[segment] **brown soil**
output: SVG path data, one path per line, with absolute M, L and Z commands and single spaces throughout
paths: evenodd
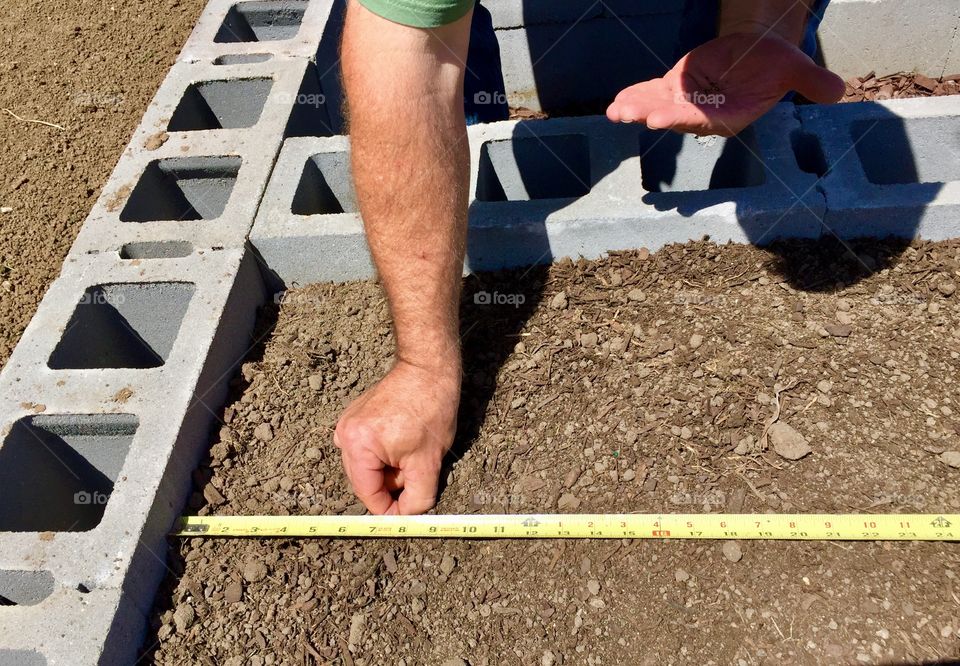
M 853 244 L 796 242 L 765 249 L 700 242 L 614 256 L 468 279 L 462 306 L 466 379 L 458 438 L 436 512 L 960 512 L 959 473 L 940 454 L 960 447 L 960 346 L 960 240 L 941 243 L 866 242 Z M 171 573 L 158 597 L 148 655 L 157 664 L 655 664 L 910 663 L 960 657 L 960 548 L 954 543 L 741 542 L 742 560 L 718 542 L 582 541 L 190 540 L 171 544 Z M 291 290 L 281 306 L 269 305 L 260 316 L 260 345 L 244 365 L 209 458 L 196 472 L 192 507 L 202 514 L 362 513 L 350 492 L 329 436 L 342 406 L 373 384 L 389 365 L 392 346 L 386 306 L 377 284 L 366 282 Z M 813 452 L 789 462 L 762 443 L 765 426 L 775 414 L 805 437 Z M 474 304 L 478 290 L 523 297 L 520 307 Z
M 0 21 L 0 110 L 0 132 L 4 141 L 0 156 L 0 207 L 13 209 L 0 215 L 0 319 L 0 365 L 4 364 L 50 282 L 54 279 L 77 232 L 132 133 L 204 6 L 204 0 L 130 0 L 115 2 L 25 0 L 5 3 Z M 37 120 L 59 125 L 63 130 L 28 121 Z

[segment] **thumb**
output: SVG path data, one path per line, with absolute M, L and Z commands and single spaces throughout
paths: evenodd
M 429 510 L 435 505 L 439 478 L 439 466 L 431 466 L 426 469 L 412 471 L 408 469 L 404 470 L 405 482 L 404 488 L 397 501 L 400 515 L 422 514 Z
M 371 513 L 379 514 L 389 513 L 394 501 L 385 484 L 385 465 L 375 453 L 365 448 L 361 448 L 349 451 L 344 450 L 343 455 L 345 468 L 353 486 L 356 495 Z
M 835 102 L 841 98 L 845 91 L 845 84 L 842 78 L 825 68 L 821 67 L 804 54 L 792 71 L 790 87 L 812 102 L 822 104 L 827 104 Z

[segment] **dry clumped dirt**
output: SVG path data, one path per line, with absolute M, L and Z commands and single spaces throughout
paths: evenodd
M 50 282 L 58 275 L 64 257 L 122 151 L 203 8 L 205 0 L 127 0 L 115 2 L 22 0 L 4 2 L 0 23 L 0 109 L 8 109 L 22 120 L 0 110 L 0 134 L 4 138 L 0 157 L 0 314 L 0 367 L 5 363 Z M 62 129 L 33 122 L 37 120 L 59 125 Z
M 553 265 L 468 278 L 462 306 L 465 379 L 460 428 L 436 512 L 958 512 L 960 471 L 949 464 L 960 445 L 960 306 L 960 243 L 790 242 L 763 249 L 704 241 Z M 216 540 L 171 540 L 170 573 L 158 597 L 146 654 L 151 663 L 254 664 L 648 664 L 914 663 L 960 658 L 960 550 L 952 543 L 554 541 Z M 340 410 L 388 369 L 393 348 L 386 303 L 377 284 L 362 282 L 295 289 L 262 310 L 256 346 L 236 380 L 208 458 L 196 472 L 191 509 L 201 514 L 363 513 L 350 492 L 330 436 Z M 483 305 L 478 292 L 512 296 L 512 305 Z

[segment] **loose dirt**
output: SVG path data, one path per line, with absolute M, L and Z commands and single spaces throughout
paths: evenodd
M 0 211 L 0 267 L 0 365 L 4 364 L 50 282 L 58 275 L 62 261 L 121 152 L 201 12 L 205 0 L 130 0 L 110 3 L 70 0 L 60 2 L 30 0 L 4 3 L 0 25 L 0 132 L 4 138 L 0 157 Z M 60 125 L 61 129 L 29 121 L 40 121 Z
M 436 512 L 960 512 L 959 470 L 950 465 L 960 444 L 960 306 L 960 241 L 905 244 L 894 242 L 795 242 L 764 249 L 703 242 L 612 255 L 607 260 L 570 262 L 467 279 L 462 308 L 465 379 L 460 428 Z M 159 664 L 655 664 L 910 663 L 960 657 L 960 551 L 956 544 L 929 543 L 556 541 L 212 540 L 172 541 L 169 574 L 154 611 L 147 660 Z M 191 508 L 201 514 L 356 514 L 364 511 L 351 494 L 330 436 L 340 410 L 389 368 L 392 348 L 387 308 L 377 284 L 367 282 L 296 289 L 262 311 L 257 333 L 261 341 L 244 364 L 208 458 L 196 472 Z M 513 297 L 476 299 L 480 292 Z

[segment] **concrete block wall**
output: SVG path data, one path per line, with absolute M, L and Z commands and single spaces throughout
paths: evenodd
M 831 0 L 819 32 L 819 36 L 825 64 L 845 78 L 866 74 L 873 69 L 879 74 L 917 71 L 936 78 L 946 75 L 960 73 L 960 3 L 940 0 Z
M 134 661 L 157 586 L 165 572 L 165 537 L 182 507 L 191 473 L 208 445 L 209 423 L 224 399 L 234 363 L 245 354 L 257 306 L 265 300 L 262 282 L 252 254 L 242 248 L 199 252 L 183 258 L 123 261 L 104 253 L 68 260 L 63 273 L 51 287 L 0 377 L 0 489 L 0 596 L 16 604 L 0 611 L 0 664 L 17 663 L 12 655 L 36 653 L 50 664 L 120 664 Z
M 612 124 L 603 117 L 564 118 L 541 121 L 511 121 L 469 127 L 471 155 L 470 221 L 466 270 L 473 271 L 549 262 L 557 257 L 600 257 L 607 251 L 645 246 L 651 249 L 708 235 L 716 241 L 767 243 L 782 237 L 818 237 L 825 205 L 814 173 L 804 172 L 793 148 L 803 138 L 793 105 L 783 103 L 736 139 L 702 138 L 647 130 L 635 125 Z M 274 278 L 274 284 L 294 285 L 320 281 L 365 278 L 373 271 L 349 174 L 349 140 L 345 137 L 291 139 L 285 143 L 250 237 Z
M 214 65 L 207 63 L 177 63 L 164 81 L 91 212 L 71 250 L 71 255 L 120 250 L 126 256 L 148 256 L 152 253 L 187 252 L 169 244 L 188 241 L 196 248 L 235 247 L 243 246 L 259 201 L 284 137 L 302 134 L 335 134 L 341 131 L 339 105 L 324 93 L 315 61 L 303 58 L 278 58 L 246 65 Z M 337 105 L 332 117 L 327 107 Z
M 220 64 L 248 64 L 282 56 L 312 58 L 316 55 L 333 10 L 339 0 L 210 0 L 178 57 L 180 61 Z
M 842 238 L 865 236 L 881 237 L 888 236 L 941 240 L 960 236 L 960 95 L 934 98 L 891 100 L 880 103 L 864 103 L 826 107 L 816 106 L 800 107 L 799 112 L 805 131 L 819 139 L 821 159 L 828 170 L 820 185 L 828 203 L 824 223 L 830 232 Z

